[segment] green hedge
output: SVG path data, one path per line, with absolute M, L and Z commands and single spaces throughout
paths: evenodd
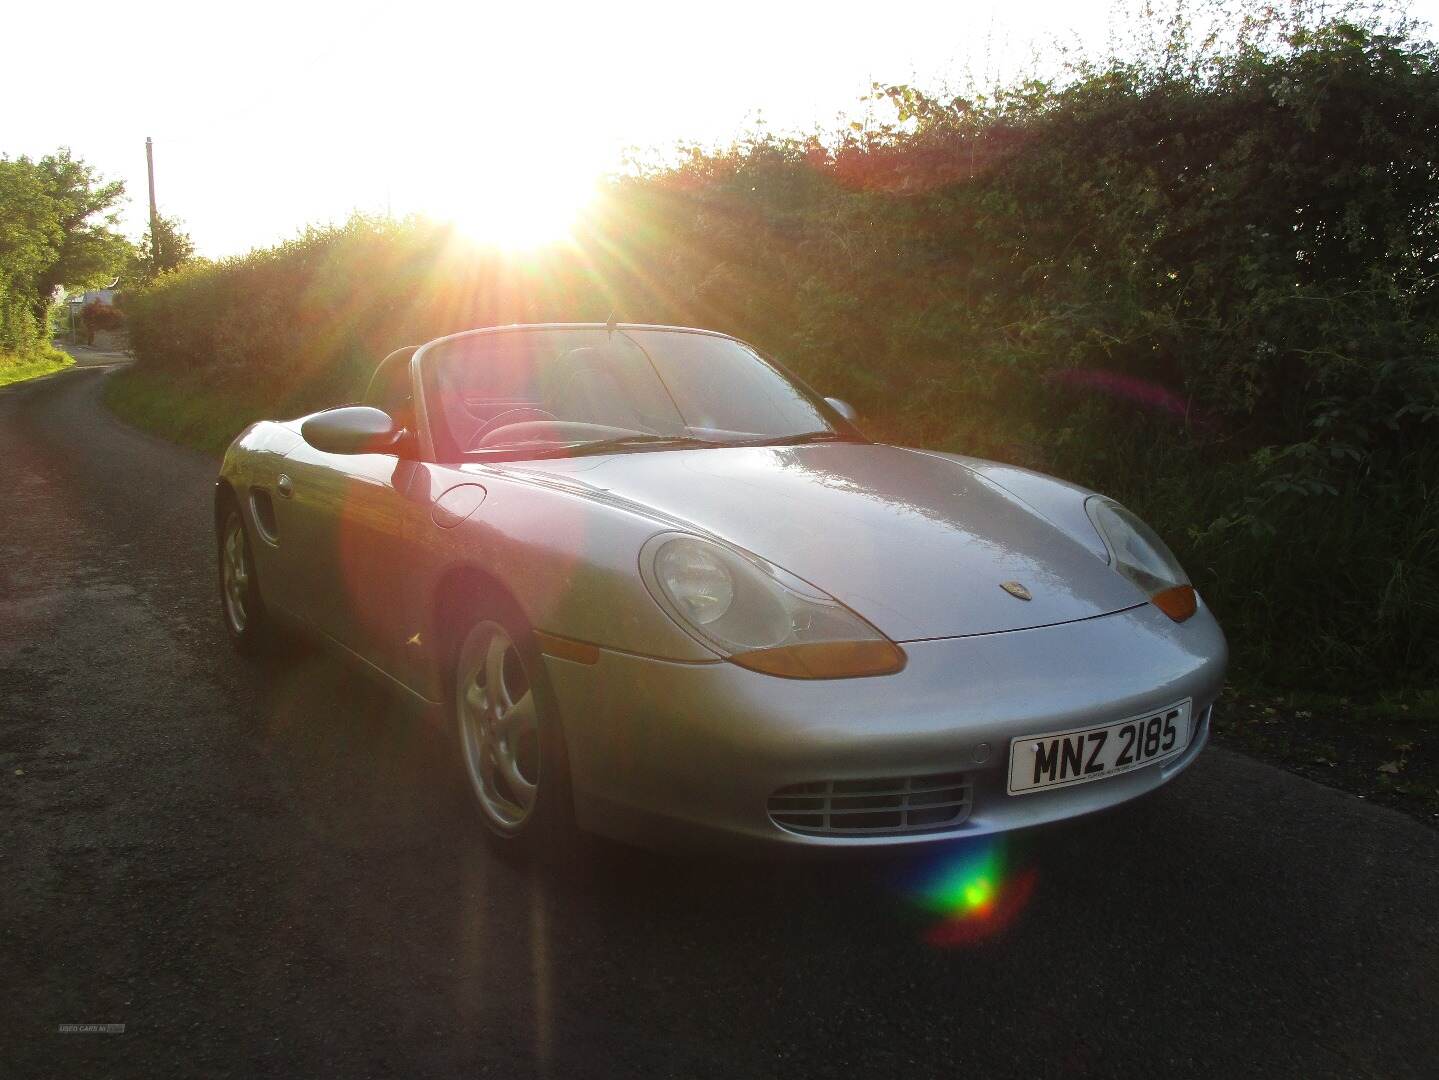
M 570 247 L 523 259 L 471 248 L 434 225 L 358 219 L 243 258 L 184 268 L 127 300 L 131 340 L 143 370 L 243 402 L 255 413 L 292 413 L 355 397 L 376 360 L 392 348 L 463 328 L 515 321 L 620 319 L 700 325 L 732 331 L 779 356 L 826 393 L 852 398 L 878 436 L 1030 464 L 1114 493 L 1148 516 L 1175 546 L 1233 637 L 1239 672 L 1268 682 L 1330 688 L 1432 684 L 1439 675 L 1439 458 L 1439 274 L 1439 64 L 1432 46 L 1336 23 L 1293 35 L 1281 48 L 1210 58 L 1204 65 L 1118 64 L 1051 86 L 1030 83 L 982 100 L 938 100 L 905 86 L 883 90 L 898 119 L 838 140 L 761 138 L 613 185 Z

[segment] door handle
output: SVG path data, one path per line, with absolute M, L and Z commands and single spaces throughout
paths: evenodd
M 280 474 L 276 485 L 278 493 L 283 497 L 288 498 L 293 495 L 293 483 L 290 477 L 285 474 Z

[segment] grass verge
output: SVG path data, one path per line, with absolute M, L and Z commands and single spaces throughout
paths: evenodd
M 1217 744 L 1242 751 L 1322 783 L 1400 810 L 1433 827 L 1439 824 L 1439 690 L 1409 690 L 1344 697 L 1254 685 L 1241 685 L 1227 689 L 1216 711 L 1214 735 Z M 123 421 L 172 441 L 219 458 L 236 434 L 253 421 L 276 412 L 275 404 L 247 401 L 196 378 L 182 381 L 131 369 L 113 375 L 106 384 L 106 403 Z
M 50 374 L 74 363 L 74 358 L 46 343 L 27 355 L 0 353 L 0 387 Z
M 132 368 L 115 374 L 108 380 L 105 390 L 105 403 L 112 412 L 127 423 L 171 441 L 220 458 L 234 437 L 249 424 L 265 415 L 262 406 L 245 402 L 232 395 L 219 393 L 199 380 L 183 382 L 167 376 L 158 376 Z
M 1226 690 L 1215 711 L 1214 737 L 1217 743 L 1265 759 L 1306 777 L 1405 812 L 1431 827 L 1439 828 L 1439 713 L 1439 691 L 1404 691 L 1352 697 L 1296 691 L 1233 687 Z

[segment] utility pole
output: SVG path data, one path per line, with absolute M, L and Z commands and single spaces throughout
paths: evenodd
M 154 176 L 152 139 L 147 136 L 146 143 L 150 220 L 150 228 L 152 248 L 152 264 L 157 270 L 160 265 L 160 245 Z

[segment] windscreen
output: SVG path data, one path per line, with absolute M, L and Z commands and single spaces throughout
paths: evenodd
M 838 435 L 832 411 L 745 345 L 726 337 L 675 330 L 564 327 L 498 331 L 462 336 L 430 346 L 424 358 L 428 410 L 441 456 L 456 457 L 542 453 L 589 447 L 657 448 L 678 444 L 716 445 Z

